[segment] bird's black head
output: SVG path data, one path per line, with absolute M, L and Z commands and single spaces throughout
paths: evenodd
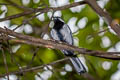
M 59 17 L 53 17 L 53 19 L 52 19 L 56 25 L 57 22 L 58 23 L 64 23 L 64 21 Z
M 59 29 L 63 27 L 64 23 L 64 21 L 59 17 L 53 17 L 54 24 L 54 28 Z

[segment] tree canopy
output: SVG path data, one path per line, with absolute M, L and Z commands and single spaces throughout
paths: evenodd
M 119 53 L 120 55 L 120 28 L 119 24 L 120 20 L 120 0 L 0 0 L 0 57 L 1 55 L 0 64 L 0 80 L 119 80 L 120 78 L 118 75 L 120 72 L 120 64 L 119 62 L 120 58 Z M 66 24 L 68 24 L 72 32 L 74 39 L 74 45 L 72 46 L 62 42 L 52 40 L 50 34 L 51 27 L 53 26 L 52 19 L 53 16 L 58 16 L 62 18 Z M 79 57 L 82 62 L 85 66 L 87 70 L 87 73 L 78 75 L 72 66 L 70 60 L 69 62 L 69 57 L 64 56 L 64 54 L 59 51 L 63 49 L 70 50 L 75 52 Z

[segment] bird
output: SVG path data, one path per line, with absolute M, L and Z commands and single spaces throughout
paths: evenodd
M 58 16 L 54 17 L 53 16 L 52 20 L 54 23 L 54 24 L 50 32 L 51 38 L 54 40 L 64 42 L 70 45 L 71 45 L 75 44 L 73 43 L 73 39 L 72 32 L 70 28 L 61 18 L 62 17 L 56 17 Z M 74 51 L 66 50 L 61 50 L 61 52 L 63 52 L 65 56 L 69 56 L 70 58 L 71 63 L 72 63 L 74 68 L 78 74 L 82 74 L 86 72 L 86 69 L 82 62 L 80 61 L 79 57 L 76 56 L 78 55 L 75 55 Z

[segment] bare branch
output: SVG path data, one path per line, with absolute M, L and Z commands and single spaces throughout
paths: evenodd
M 34 10 L 31 8 L 29 8 L 22 5 L 21 6 L 15 3 L 11 0 L 4 0 L 6 1 L 11 5 L 21 9 L 24 10 Z
M 87 2 L 89 6 L 99 15 L 104 18 L 106 23 L 116 32 L 119 38 L 120 38 L 120 26 L 117 21 L 112 19 L 112 18 L 108 13 L 108 12 L 99 7 L 99 6 L 96 1 L 97 0 L 85 0 L 86 2 L 86 4 Z
M 28 24 L 26 23 L 30 23 L 28 22 L 33 19 L 37 16 L 41 14 L 40 12 L 39 14 L 37 14 L 33 16 L 30 18 L 24 20 L 23 23 L 22 23 L 12 30 L 14 31 L 23 25 Z
M 22 72 L 26 73 L 24 72 L 26 72 L 38 70 L 46 66 L 47 65 L 54 65 L 54 64 L 62 62 L 69 59 L 69 57 L 66 57 L 66 58 L 58 60 L 48 64 L 45 64 L 40 66 L 29 68 L 24 67 L 26 68 L 22 68 Z M 9 74 L 9 75 L 12 74 L 20 75 L 21 73 L 21 71 L 17 70 L 19 71 L 14 71 L 7 74 L 0 75 L 0 77 L 3 77 Z
M 40 8 L 32 10 L 28 11 L 27 11 L 20 13 L 10 16 L 3 18 L 0 19 L 0 23 L 2 21 L 14 19 L 20 17 L 24 16 L 38 12 L 43 13 L 50 12 L 48 11 L 53 10 L 54 11 L 67 9 L 73 7 L 80 5 L 86 4 L 86 2 L 82 1 L 81 2 L 77 2 L 63 6 L 55 8 L 51 7 L 50 8 L 38 9 Z
M 36 46 L 40 46 L 48 48 L 52 48 L 62 50 L 64 49 L 65 50 L 77 51 L 78 52 L 81 54 L 83 54 L 99 57 L 109 59 L 116 60 L 120 60 L 120 55 L 119 57 L 120 52 L 104 52 L 100 51 L 90 50 L 83 48 L 79 48 L 75 46 L 69 45 L 68 44 L 57 41 L 48 40 L 44 40 L 39 38 L 35 38 L 31 36 L 24 35 L 19 33 L 13 32 L 12 30 L 6 29 L 8 30 L 1 28 L 0 29 L 0 33 L 2 33 L 13 36 L 19 39 L 11 39 L 12 42 L 22 43 Z
M 9 41 L 13 42 L 14 43 L 20 43 L 32 45 L 36 46 L 49 48 L 63 50 L 63 49 L 66 50 L 75 51 L 80 53 L 78 54 L 82 54 L 87 55 L 94 56 L 102 58 L 116 60 L 120 60 L 120 52 L 104 52 L 100 51 L 90 50 L 83 48 L 79 48 L 75 46 L 69 45 L 68 44 L 57 41 L 49 40 L 44 40 L 39 38 L 35 38 L 31 36 L 24 35 L 19 33 L 17 33 L 11 30 L 7 29 L 0 28 L 0 33 L 2 33 L 7 34 Z M 20 17 L 32 14 L 37 12 L 44 13 L 49 12 L 51 10 L 55 11 L 59 10 L 63 10 L 66 9 L 80 5 L 88 3 L 93 10 L 102 17 L 104 17 L 107 24 L 117 33 L 118 37 L 120 37 L 120 27 L 117 21 L 112 19 L 110 15 L 109 15 L 106 10 L 105 12 L 102 8 L 100 8 L 96 2 L 96 0 L 84 0 L 86 1 L 77 2 L 63 6 L 59 7 L 56 8 L 52 7 L 49 8 L 49 7 L 42 9 L 31 9 L 25 12 L 20 13 L 15 15 L 9 16 L 5 18 L 0 19 L 0 21 L 2 21 L 14 19 Z M 6 74 L 0 75 L 0 77 L 3 77 L 7 75 L 9 80 L 9 75 L 14 74 L 19 75 L 19 74 L 31 71 L 34 71 L 42 68 L 46 66 L 47 65 L 53 65 L 55 64 L 69 59 L 69 57 L 66 57 L 66 58 L 59 60 L 53 62 L 48 64 L 44 64 L 40 66 L 29 68 L 30 67 L 25 67 L 20 70 L 15 71 L 11 72 L 8 73 L 8 68 L 6 64 L 6 61 L 4 60 L 5 65 L 7 73 Z M 10 2 L 8 3 L 14 4 L 12 5 L 22 9 L 22 8 L 25 9 L 27 8 L 18 5 L 13 2 L 10 1 L 12 0 L 6 0 Z M 90 80 L 94 80 L 94 78 L 89 75 L 84 75 L 84 77 L 86 77 L 90 79 Z M 32 17 L 25 22 L 26 23 L 35 17 L 36 17 L 36 15 Z M 31 64 L 35 56 L 37 51 L 34 54 L 33 58 L 32 56 L 32 61 L 29 63 Z M 13 39 L 14 38 L 9 37 L 9 35 L 12 36 L 17 37 Z M 5 59 L 5 55 L 3 54 L 4 59 Z M 99 33 L 106 31 L 106 30 L 102 31 Z M 3 51 L 2 49 L 2 53 L 4 53 Z
M 6 59 L 6 56 L 4 52 L 4 50 L 1 46 L 2 56 L 3 54 L 3 59 L 5 66 L 7 78 L 9 80 L 9 78 L 8 67 Z
M 39 47 L 37 47 L 33 54 L 31 61 L 28 63 L 27 68 L 31 66 L 31 65 L 34 60 L 35 56 L 36 56 L 39 49 Z
M 0 5 L 10 5 L 12 4 L 4 3 L 0 3 Z
M 90 35 L 87 39 L 90 39 L 96 36 L 101 33 L 105 32 L 109 30 L 109 28 L 105 28 L 107 29 L 104 29 L 100 31 Z

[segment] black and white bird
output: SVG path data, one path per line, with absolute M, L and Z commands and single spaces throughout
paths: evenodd
M 68 43 L 68 44 L 73 45 L 73 40 L 72 33 L 68 25 L 64 23 L 64 21 L 59 17 L 53 17 L 54 24 L 53 28 L 52 28 L 50 33 L 52 38 L 55 40 L 56 40 Z M 65 56 L 70 56 L 70 60 L 72 63 L 76 71 L 80 74 L 87 72 L 86 71 L 86 69 L 80 60 L 74 53 L 73 51 L 66 50 L 62 50 L 62 52 L 63 52 Z

